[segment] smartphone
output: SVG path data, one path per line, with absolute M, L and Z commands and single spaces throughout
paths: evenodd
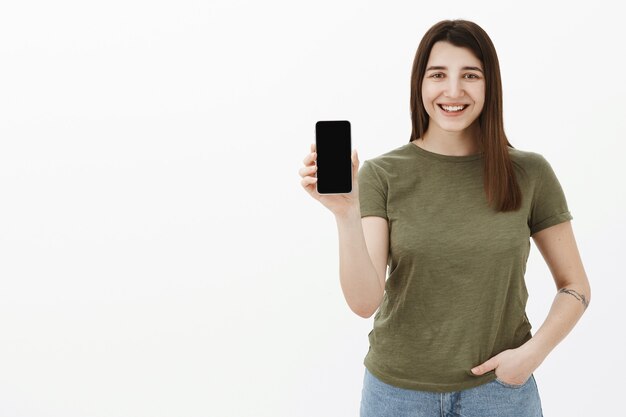
M 345 120 L 338 120 L 334 121 L 317 121 L 316 126 L 317 178 L 316 187 L 319 194 L 339 194 L 350 193 L 352 189 L 351 133 L 351 126 L 349 121 Z

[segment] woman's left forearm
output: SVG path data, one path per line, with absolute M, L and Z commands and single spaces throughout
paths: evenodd
M 566 285 L 558 290 L 546 319 L 535 335 L 521 347 L 531 355 L 538 366 L 547 356 L 570 332 L 585 312 L 590 300 L 590 288 L 579 285 Z

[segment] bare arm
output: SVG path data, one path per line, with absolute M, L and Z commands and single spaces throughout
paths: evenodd
M 373 216 L 368 216 L 361 218 L 358 187 L 358 174 L 359 162 L 356 150 L 352 151 L 353 180 L 351 193 L 336 195 L 325 195 L 317 193 L 315 185 L 317 178 L 313 176 L 317 170 L 316 161 L 317 156 L 315 144 L 311 144 L 311 152 L 302 160 L 305 166 L 299 170 L 302 185 L 307 192 L 331 211 L 336 217 L 339 239 L 340 265 L 340 282 L 344 296 L 351 310 L 361 317 L 368 318 L 378 309 L 383 297 L 386 279 L 387 260 L 389 249 L 389 233 L 387 220 L 381 217 Z
M 557 290 L 552 306 L 545 321 L 531 340 L 525 344 L 538 359 L 539 363 L 568 335 L 583 314 L 589 304 L 591 297 L 590 285 L 581 260 L 570 221 L 567 221 L 543 230 L 532 236 L 539 250 L 546 262 L 553 276 Z
M 355 208 L 341 216 L 336 216 L 339 240 L 340 270 L 340 282 L 345 299 L 353 312 L 362 317 L 367 318 L 374 314 L 380 305 L 383 297 L 386 279 L 387 261 L 389 247 L 388 224 L 386 219 L 373 216 L 361 217 L 359 207 Z

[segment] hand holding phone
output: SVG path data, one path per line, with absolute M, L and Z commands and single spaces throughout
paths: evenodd
M 359 207 L 358 178 L 359 162 L 358 155 L 356 150 L 352 150 L 350 157 L 351 175 L 352 181 L 350 193 L 326 194 L 322 194 L 317 191 L 317 183 L 319 179 L 317 175 L 318 167 L 317 163 L 318 159 L 317 144 L 311 144 L 310 151 L 303 160 L 304 166 L 299 171 L 299 175 L 302 177 L 301 184 L 306 191 L 314 198 L 320 202 L 337 216 L 340 216 L 354 211 Z

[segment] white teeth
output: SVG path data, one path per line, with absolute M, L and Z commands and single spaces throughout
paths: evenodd
M 447 111 L 458 111 L 464 109 L 465 106 L 449 106 L 441 105 L 442 108 Z

